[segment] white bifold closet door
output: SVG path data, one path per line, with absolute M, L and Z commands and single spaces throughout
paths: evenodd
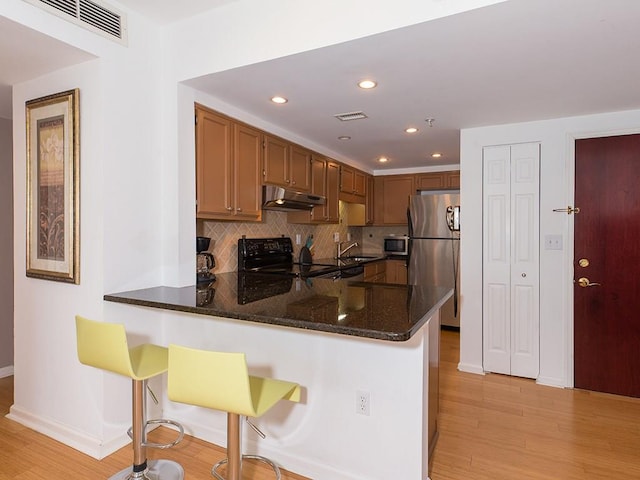
M 484 147 L 483 155 L 483 369 L 487 371 L 531 378 L 537 378 L 539 370 L 539 199 L 540 144 L 536 143 Z

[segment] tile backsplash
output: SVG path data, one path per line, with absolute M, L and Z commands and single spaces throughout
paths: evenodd
M 211 237 L 211 245 L 209 250 L 214 256 L 216 263 L 215 272 L 222 272 L 235 271 L 237 267 L 237 240 L 244 235 L 255 238 L 286 236 L 291 237 L 294 242 L 294 260 L 297 261 L 300 249 L 305 243 L 308 236 L 313 235 L 313 247 L 312 251 L 314 258 L 327 258 L 335 256 L 335 244 L 333 239 L 334 233 L 338 233 L 341 241 L 347 241 L 347 234 L 351 234 L 351 241 L 357 241 L 361 246 L 352 252 L 375 254 L 382 252 L 382 238 L 389 234 L 406 234 L 406 227 L 349 227 L 342 223 L 327 225 L 303 225 L 287 223 L 287 213 L 278 211 L 263 211 L 263 222 L 229 222 L 198 220 L 196 228 L 197 235 Z M 301 245 L 295 245 L 296 234 L 301 235 Z M 343 205 L 341 201 L 341 218 L 345 218 L 342 214 Z

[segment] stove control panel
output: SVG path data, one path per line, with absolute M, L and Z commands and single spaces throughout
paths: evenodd
M 249 238 L 243 237 L 238 240 L 238 270 L 241 271 L 282 264 L 289 264 L 293 263 L 293 244 L 291 238 L 287 237 L 263 238 Z

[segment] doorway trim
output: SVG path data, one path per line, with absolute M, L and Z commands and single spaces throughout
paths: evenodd
M 566 320 L 565 325 L 566 350 L 565 361 L 565 373 L 568 388 L 574 388 L 575 383 L 574 374 L 574 299 L 573 292 L 574 266 L 575 254 L 574 247 L 575 235 L 573 217 L 566 224 L 567 251 L 565 268 L 568 275 L 568 291 L 565 316 Z M 567 178 L 567 205 L 575 206 L 575 140 L 637 134 L 640 134 L 640 127 L 634 128 L 600 130 L 576 131 L 567 133 L 566 148 L 567 156 L 566 170 Z

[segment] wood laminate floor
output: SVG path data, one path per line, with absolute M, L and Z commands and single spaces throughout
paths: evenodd
M 585 480 L 640 479 L 640 400 L 597 393 L 540 386 L 531 380 L 497 375 L 481 376 L 457 372 L 459 336 L 456 332 L 443 331 L 441 349 L 440 437 L 432 461 L 431 480 Z M 5 418 L 13 401 L 13 377 L 0 379 L 0 480 L 68 479 L 107 478 L 131 462 L 131 448 L 124 447 L 100 462 Z M 160 457 L 173 459 L 182 464 L 186 472 L 186 479 L 210 479 L 210 466 L 225 456 L 223 448 L 186 436 L 184 442 L 174 448 L 160 452 Z M 272 480 L 273 474 L 264 467 L 247 464 L 244 478 L 254 480 Z M 152 433 L 158 441 L 169 437 L 171 433 L 163 428 Z M 283 480 L 308 480 L 301 476 L 283 470 Z M 149 457 L 159 454 L 150 450 Z M 372 458 L 372 462 L 384 460 Z

